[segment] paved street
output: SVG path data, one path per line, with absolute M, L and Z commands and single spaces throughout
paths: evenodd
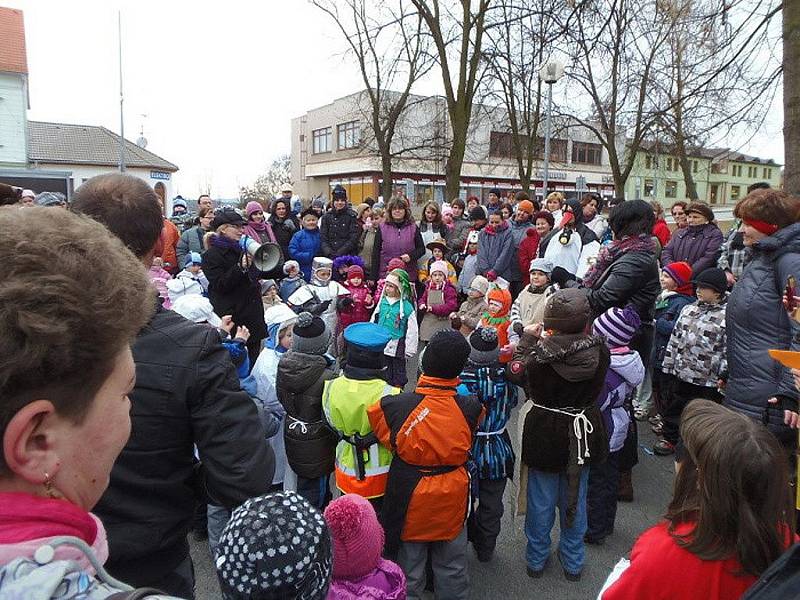
M 635 501 L 631 504 L 620 502 L 614 535 L 607 539 L 604 546 L 587 546 L 587 560 L 581 583 L 572 583 L 565 580 L 554 554 L 542 580 L 534 580 L 527 577 L 524 555 L 525 542 L 523 517 L 514 518 L 512 499 L 515 488 L 509 485 L 506 491 L 506 511 L 495 557 L 490 563 L 479 563 L 472 552 L 470 556 L 469 572 L 471 583 L 471 598 L 478 600 L 488 599 L 517 600 L 536 598 L 543 600 L 579 600 L 595 598 L 606 577 L 619 558 L 628 553 L 632 544 L 641 532 L 656 522 L 665 509 L 671 493 L 673 466 L 672 459 L 649 455 L 640 448 L 640 463 L 634 470 Z M 207 544 L 191 542 L 195 564 L 198 600 L 218 598 L 218 588 Z M 654 437 L 646 423 L 640 426 L 640 443 L 652 445 Z M 553 554 L 559 537 L 557 521 L 553 533 Z

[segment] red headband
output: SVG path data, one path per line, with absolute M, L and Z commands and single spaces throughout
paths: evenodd
M 745 219 L 744 223 L 762 233 L 766 235 L 770 235 L 776 232 L 779 228 L 777 225 L 763 221 L 757 220 L 753 220 Z

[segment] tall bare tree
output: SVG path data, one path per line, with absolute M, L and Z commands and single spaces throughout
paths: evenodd
M 783 70 L 784 134 L 785 157 L 784 186 L 789 193 L 800 194 L 800 3 L 794 1 L 784 2 L 783 11 Z
M 658 122 L 680 165 L 689 198 L 698 199 L 696 184 L 689 155 L 693 149 L 709 144 L 713 145 L 733 136 L 755 133 L 761 125 L 771 105 L 777 86 L 781 64 L 773 57 L 779 41 L 773 18 L 781 8 L 779 0 L 661 0 L 658 6 L 661 17 L 670 22 L 669 51 L 662 54 L 650 91 L 653 110 L 661 113 Z
M 636 151 L 656 125 L 659 115 L 650 105 L 648 91 L 653 82 L 657 57 L 663 52 L 668 52 L 670 24 L 657 16 L 655 3 L 642 3 L 635 0 L 599 0 L 584 5 L 575 13 L 573 23 L 565 33 L 566 48 L 570 58 L 567 74 L 571 89 L 569 106 L 561 110 L 595 134 L 607 153 L 617 195 L 621 195 L 634 164 Z
M 502 107 L 501 118 L 506 122 L 501 126 L 510 136 L 512 156 L 516 162 L 518 175 L 522 189 L 529 194 L 536 161 L 540 150 L 538 140 L 541 115 L 542 83 L 537 76 L 537 68 L 544 60 L 547 41 L 543 10 L 536 14 L 525 5 L 505 3 L 498 8 L 496 25 L 487 30 L 487 43 L 483 54 L 488 68 L 485 82 L 488 88 L 486 96 L 487 100 Z M 528 4 L 544 5 L 553 3 L 546 0 L 534 0 Z
M 281 190 L 280 187 L 286 183 L 291 183 L 291 160 L 290 155 L 286 154 L 280 156 L 273 160 L 266 172 L 256 178 L 252 184 L 240 187 L 239 194 L 240 203 L 244 204 L 252 200 L 269 203 Z
M 445 193 L 448 200 L 459 196 L 460 180 L 475 97 L 481 79 L 482 49 L 491 0 L 411 0 L 424 22 L 435 49 L 435 55 L 441 72 L 452 136 L 445 171 Z
M 365 113 L 372 130 L 371 140 L 364 140 L 363 146 L 369 148 L 374 145 L 380 157 L 382 174 L 381 193 L 384 198 L 391 198 L 393 187 L 393 159 L 397 152 L 395 141 L 398 124 L 409 103 L 412 88 L 418 79 L 427 72 L 432 64 L 426 51 L 426 40 L 421 34 L 422 18 L 402 0 L 311 0 L 312 4 L 320 9 L 333 20 L 347 44 L 349 53 L 356 59 L 365 89 L 366 105 Z

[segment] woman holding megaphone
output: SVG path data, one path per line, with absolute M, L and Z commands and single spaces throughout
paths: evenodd
M 212 231 L 204 237 L 207 250 L 203 255 L 202 268 L 209 282 L 209 298 L 217 315 L 231 315 L 237 326 L 245 326 L 252 332 L 247 344 L 251 365 L 255 363 L 261 347 L 261 342 L 266 336 L 266 328 L 258 278 L 259 273 L 252 265 L 252 259 L 248 253 L 243 250 L 240 242 L 246 222 L 238 212 L 231 208 L 225 208 L 216 214 L 211 225 Z

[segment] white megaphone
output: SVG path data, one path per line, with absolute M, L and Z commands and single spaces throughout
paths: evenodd
M 269 272 L 278 266 L 283 260 L 282 252 L 278 244 L 269 242 L 261 244 L 251 237 L 244 235 L 240 238 L 240 247 L 252 257 L 252 263 L 255 268 L 262 272 Z

